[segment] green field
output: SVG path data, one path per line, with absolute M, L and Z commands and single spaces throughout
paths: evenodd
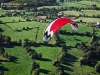
M 83 13 L 86 15 L 93 16 L 94 15 L 98 15 L 100 12 L 99 10 L 82 10 L 82 14 Z
M 75 20 L 75 21 L 79 21 L 82 20 L 84 22 L 95 22 L 96 23 L 100 21 L 100 19 L 98 18 L 88 18 L 80 17 L 80 18 Z
M 20 17 L 16 17 L 12 16 L 14 17 L 0 17 L 0 21 L 1 21 L 7 24 L 0 24 L 0 28 L 3 30 L 0 34 L 9 36 L 11 37 L 11 41 L 17 41 L 17 42 L 21 39 L 22 41 L 27 38 L 28 39 L 34 41 L 35 41 L 36 31 L 37 33 L 37 27 L 40 25 L 38 32 L 37 41 L 35 42 L 39 43 L 43 43 L 43 32 L 45 28 L 49 23 L 45 23 L 33 21 L 27 21 L 24 19 Z M 85 65 L 81 67 L 80 64 L 79 60 L 80 58 L 84 53 L 85 52 L 79 49 L 75 48 L 74 48 L 77 42 L 78 43 L 84 42 L 88 47 L 91 41 L 91 36 L 87 36 L 85 35 L 81 36 L 77 35 L 70 35 L 62 34 L 58 33 L 58 35 L 65 44 L 66 45 L 68 49 L 67 54 L 68 54 L 66 58 L 65 59 L 65 63 L 61 63 L 62 68 L 63 67 L 66 74 L 67 75 L 100 75 L 94 69 L 94 67 L 87 66 Z M 28 53 L 20 46 L 15 46 L 11 45 L 11 47 L 4 47 L 6 53 L 7 51 L 8 55 L 10 55 L 16 58 L 14 62 L 3 62 L 5 61 L 0 62 L 0 66 L 4 66 L 5 70 L 4 71 L 4 75 L 30 75 L 30 73 L 32 66 L 33 61 L 30 57 Z M 37 52 L 42 54 L 42 59 L 40 60 L 35 60 L 40 66 L 40 75 L 48 75 L 49 72 L 55 73 L 55 75 L 59 75 L 58 74 L 56 71 L 56 67 L 53 66 L 53 63 L 55 59 L 59 57 L 61 53 L 62 47 L 54 46 L 48 46 L 40 45 L 37 47 L 33 45 L 30 45 L 31 48 L 35 50 Z M 55 8 L 68 6 L 67 7 L 73 6 L 78 7 L 84 7 L 84 8 L 92 5 L 94 2 L 86 1 L 81 1 L 76 3 L 74 2 L 70 2 L 61 4 L 61 6 L 49 6 L 39 7 L 39 9 L 42 8 Z M 71 11 L 66 11 L 68 10 L 59 12 L 60 13 L 64 12 L 64 13 L 69 15 L 73 15 L 77 16 L 78 14 L 82 14 L 82 12 L 87 15 L 92 16 L 92 15 L 96 15 L 100 14 L 100 11 L 94 10 L 82 10 L 81 12 L 73 10 Z M 88 24 L 83 24 L 79 23 L 78 26 L 78 31 L 75 32 L 83 33 L 87 32 L 92 33 L 92 27 L 88 26 L 86 25 Z M 96 23 L 96 22 L 100 22 L 100 18 L 94 18 L 80 17 L 77 19 L 75 19 L 75 21 L 79 21 L 82 20 L 83 22 L 87 22 L 87 23 L 91 22 Z M 73 30 L 69 24 L 64 25 L 60 30 L 72 33 Z M 53 36 L 48 44 L 53 45 L 55 44 L 55 36 Z M 100 28 L 95 28 L 96 34 L 96 36 L 100 36 Z M 1 10 L 0 9 L 0 14 L 6 14 L 6 12 Z M 25 30 L 22 28 L 28 28 L 26 27 L 30 28 L 29 30 Z M 98 6 L 100 6 L 99 2 L 95 2 Z M 0 59 L 4 59 L 1 57 L 0 55 Z M 8 11 L 12 11 L 14 10 L 10 10 Z M 28 12 L 28 14 L 30 13 L 32 12 Z M 12 21 L 15 20 L 15 22 Z M 18 21 L 21 20 L 21 22 Z M 15 30 L 18 29 L 18 31 Z M 100 62 L 100 61 L 96 61 L 99 62 Z
M 31 67 L 32 61 L 29 57 L 27 53 L 20 47 L 14 46 L 16 47 L 10 48 L 5 48 L 7 53 L 10 55 L 15 56 L 17 58 L 16 63 L 10 62 L 2 62 L 2 65 L 4 65 L 6 69 L 7 67 L 9 70 L 10 71 L 5 71 L 5 74 L 10 75 L 16 74 L 17 75 L 23 75 L 24 72 L 24 75 L 29 75 Z M 52 65 L 52 64 L 55 59 L 55 58 L 59 57 L 61 48 L 59 47 L 48 47 L 44 46 L 38 47 L 31 46 L 31 48 L 36 50 L 38 52 L 42 53 L 44 60 L 37 60 L 36 62 L 40 63 L 40 68 L 42 69 L 40 75 L 45 75 L 50 72 L 51 72 L 55 73 L 56 71 L 55 67 L 53 66 Z M 72 49 L 69 49 L 68 53 L 70 57 L 66 60 L 67 64 L 61 64 L 64 66 L 69 69 L 64 70 L 66 71 L 65 72 L 72 75 L 77 73 L 81 74 L 85 73 L 83 74 L 92 74 L 93 68 L 91 68 L 87 66 L 82 67 L 82 71 L 80 68 L 79 61 L 79 59 L 83 53 L 82 51 L 74 48 L 70 48 Z M 10 29 L 6 26 L 2 24 L 1 23 L 0 27 L 3 28 L 4 32 L 1 33 L 5 35 L 10 35 L 8 36 L 12 37 L 12 41 L 15 41 L 16 40 L 28 38 L 28 39 L 32 40 L 36 39 L 34 38 L 36 31 L 36 29 L 33 29 L 28 31 L 14 32 L 14 31 Z M 66 45 L 69 46 L 73 46 L 77 43 L 79 43 L 83 41 L 86 42 L 87 46 L 90 43 L 91 39 L 91 37 L 84 36 L 80 37 L 82 36 L 73 35 L 75 36 L 72 35 L 71 36 L 67 35 L 63 35 L 59 34 L 60 38 L 62 38 L 64 42 L 65 41 L 66 41 Z M 42 38 L 42 34 L 44 29 L 47 24 L 48 23 L 42 23 L 40 26 L 39 35 L 38 33 L 38 38 L 37 42 L 43 42 Z M 87 25 L 85 25 L 79 24 L 79 28 L 80 29 L 77 31 L 82 33 L 87 31 L 91 33 L 92 32 L 92 28 L 91 27 L 87 27 Z M 22 22 L 18 24 L 17 23 L 15 23 L 16 25 L 8 23 L 7 26 L 8 24 L 11 28 L 15 29 L 13 28 L 20 28 L 24 27 L 24 25 L 18 25 L 21 24 L 23 23 Z M 29 26 L 27 27 L 33 27 L 38 25 L 41 23 L 34 24 L 37 22 L 24 22 L 25 26 L 25 27 Z M 59 30 L 65 30 L 69 32 L 73 31 L 72 30 L 70 25 L 66 25 Z M 52 38 L 50 42 L 50 43 L 54 43 L 54 38 Z M 74 41 L 74 37 L 77 37 L 75 38 L 79 40 L 75 40 Z M 86 71 L 88 70 L 85 69 L 92 69 L 90 70 Z
M 17 58 L 16 59 L 15 62 L 3 62 L 2 64 L 6 69 L 7 67 L 8 71 L 5 71 L 5 75 L 14 75 L 12 74 L 20 75 L 24 75 L 22 74 L 27 75 L 29 75 L 30 71 L 32 66 L 31 67 L 32 61 L 29 57 L 27 53 L 23 50 L 23 48 L 16 46 L 12 48 L 5 48 L 5 49 L 8 54 L 13 56 Z
M 1 21 L 6 22 L 13 22 L 14 19 L 16 23 L 17 22 L 19 21 L 20 18 L 21 21 L 25 21 L 26 20 L 19 17 L 5 17 L 7 18 L 3 17 L 1 18 L 0 19 Z
M 59 12 L 59 14 L 63 12 L 64 14 L 69 15 L 74 15 L 76 16 L 82 13 L 74 10 L 70 11 L 66 10 L 66 11 Z

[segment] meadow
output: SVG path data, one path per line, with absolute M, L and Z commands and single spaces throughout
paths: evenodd
M 37 30 L 36 26 L 37 28 L 40 25 L 38 33 L 37 41 L 35 42 L 40 43 L 38 42 L 42 43 L 43 41 L 43 34 L 44 28 L 50 23 L 45 23 L 33 21 L 29 22 L 24 19 L 20 17 L 0 17 L 0 20 L 4 22 L 6 22 L 6 24 L 0 24 L 0 28 L 3 29 L 3 32 L 0 32 L 0 34 L 6 35 L 11 37 L 11 41 L 19 41 L 20 39 L 24 40 L 26 38 L 30 40 L 35 40 L 35 38 Z M 58 33 L 59 37 L 65 42 L 65 44 L 68 48 L 68 57 L 65 59 L 66 63 L 63 63 L 61 64 L 65 71 L 67 75 L 99 75 L 99 73 L 95 72 L 94 67 L 86 66 L 84 66 L 80 67 L 80 63 L 79 60 L 81 56 L 82 56 L 84 52 L 81 50 L 73 47 L 77 44 L 75 43 L 79 43 L 84 42 L 88 47 L 89 43 L 90 45 L 91 37 L 86 36 L 72 35 L 65 35 Z M 16 57 L 16 60 L 13 62 L 0 62 L 0 66 L 4 66 L 5 69 L 4 72 L 5 75 L 30 75 L 30 71 L 32 67 L 33 60 L 29 57 L 29 54 L 25 51 L 24 50 L 21 46 L 15 46 L 8 48 L 9 47 L 5 47 L 5 51 L 10 55 Z M 61 53 L 61 49 L 63 48 L 59 47 L 45 46 L 42 45 L 38 47 L 36 47 L 33 45 L 30 47 L 40 53 L 42 53 L 42 60 L 35 60 L 36 62 L 40 64 L 40 68 L 41 70 L 40 75 L 46 75 L 50 72 L 52 72 L 58 75 L 56 72 L 56 67 L 53 66 L 53 63 L 56 58 L 58 58 Z M 87 26 L 87 24 L 78 24 L 78 30 L 77 32 L 83 33 L 88 32 L 92 33 L 92 27 Z M 63 6 L 70 6 L 68 7 L 75 5 L 73 6 L 80 7 L 78 6 L 84 7 L 88 7 L 85 4 L 91 5 L 95 2 L 88 3 L 84 1 L 83 3 L 83 1 L 76 4 L 77 3 L 73 3 L 67 2 L 69 3 L 64 3 Z M 78 21 L 82 20 L 84 22 L 96 22 L 100 21 L 100 19 L 98 18 L 87 18 L 81 17 L 77 19 L 74 21 Z M 87 15 L 94 15 L 94 13 L 99 14 L 100 12 L 100 11 L 90 10 L 81 10 Z M 68 24 L 67 24 L 60 29 L 61 30 L 66 30 L 67 32 L 71 32 L 73 31 L 70 25 Z M 72 11 L 62 11 L 66 14 L 74 15 L 76 16 L 82 12 Z M 99 28 L 95 28 L 97 37 L 98 36 L 100 36 L 100 30 Z M 54 35 L 48 44 L 54 44 L 55 42 Z M 60 6 L 49 6 L 51 7 L 46 6 L 46 8 L 51 8 L 55 7 L 57 8 Z M 23 27 L 26 28 L 28 27 L 32 29 L 29 30 L 23 30 Z M 4 11 L 0 11 L 0 13 L 5 14 L 5 12 Z M 19 22 L 19 18 L 22 21 L 24 22 Z M 11 23 L 13 20 L 14 18 L 15 22 Z M 17 29 L 20 31 L 15 31 Z M 41 8 L 45 8 L 43 7 L 38 7 Z M 73 39 L 76 38 L 77 40 Z M 96 4 L 100 5 L 97 3 L 96 3 Z M 98 62 L 100 62 L 99 60 Z
M 83 8 L 91 7 L 91 5 L 96 4 L 99 8 L 100 6 L 100 2 L 90 1 L 85 1 L 87 0 L 83 1 L 84 0 L 77 2 L 68 2 L 60 3 L 60 5 L 56 6 L 43 6 L 38 8 L 38 9 L 43 8 L 56 8 L 57 9 L 61 7 L 76 7 L 80 8 L 85 7 Z
M 32 59 L 30 59 L 28 55 L 21 47 L 16 46 L 12 48 L 5 48 L 6 52 L 10 55 L 15 56 L 17 59 L 15 63 L 13 62 L 2 62 L 2 64 L 0 64 L 5 66 L 5 68 L 8 68 L 8 71 L 5 71 L 5 74 L 10 75 L 16 74 L 17 75 L 23 75 L 24 72 L 24 75 L 28 75 L 30 72 L 30 70 L 32 66 Z M 52 64 L 56 57 L 57 59 L 60 54 L 61 50 L 61 48 L 59 47 L 51 47 L 43 46 L 37 47 L 31 46 L 31 48 L 36 50 L 38 52 L 42 53 L 43 56 L 41 57 L 45 60 L 36 60 L 36 62 L 38 62 L 40 64 L 41 72 L 40 74 L 42 75 L 46 75 L 50 72 L 56 73 L 56 69 Z M 70 48 L 68 51 L 69 56 L 66 61 L 68 63 L 66 64 L 61 64 L 66 67 L 66 68 L 65 72 L 72 75 L 75 74 L 77 75 L 77 73 L 81 74 L 83 72 L 81 72 L 83 70 L 85 74 L 90 74 L 91 71 L 93 71 L 93 68 L 91 68 L 92 69 L 86 72 L 85 70 L 88 69 L 90 69 L 90 67 L 86 66 L 88 67 L 83 67 L 81 71 L 80 67 L 79 63 L 79 59 L 82 55 L 83 53 L 84 52 L 75 48 Z M 36 38 L 34 37 L 36 34 L 36 29 L 34 29 L 27 31 L 15 32 L 9 28 L 5 25 L 1 24 L 0 27 L 5 31 L 1 33 L 5 35 L 10 35 L 8 36 L 12 37 L 12 41 L 18 41 L 19 39 L 23 39 L 27 38 L 31 40 L 33 40 Z M 66 45 L 69 46 L 75 46 L 76 43 L 81 43 L 82 41 L 86 42 L 86 43 L 88 46 L 91 40 L 91 37 L 84 36 L 70 35 L 65 35 L 59 34 L 60 38 L 64 41 L 65 41 Z M 7 25 L 11 26 L 12 29 L 21 28 L 26 26 L 30 27 L 34 27 L 40 24 L 40 23 L 32 22 L 27 23 L 29 22 L 22 23 L 22 22 L 18 24 L 17 23 L 13 24 L 14 23 L 7 23 Z M 43 42 L 42 38 L 43 34 L 43 31 L 47 24 L 48 23 L 41 23 L 40 28 L 39 30 L 37 42 Z M 79 28 L 78 32 L 79 32 L 83 33 L 88 31 L 89 32 L 91 33 L 92 32 L 92 28 L 91 27 L 87 27 L 87 25 L 79 24 Z M 69 32 L 73 31 L 72 30 L 70 25 L 66 25 L 59 30 L 65 30 Z M 54 36 L 53 36 L 50 42 L 48 42 L 53 44 L 55 43 Z M 74 37 L 77 37 L 75 38 L 79 40 L 75 40 L 74 41 Z M 19 25 L 21 24 L 25 24 L 25 26 L 23 25 Z M 80 70 L 80 73 L 79 71 L 76 70 Z M 33 24 L 35 25 L 32 25 Z
M 20 75 L 24 75 L 22 74 L 27 75 L 31 74 L 30 73 L 30 72 L 32 65 L 32 61 L 29 57 L 27 53 L 24 51 L 22 47 L 14 46 L 16 47 L 10 48 L 5 48 L 5 51 L 10 55 L 15 57 L 17 59 L 13 62 L 2 62 L 2 64 L 0 65 L 5 66 L 3 67 L 8 69 L 4 71 L 6 72 L 3 74 L 8 75 L 15 75 L 13 74 Z

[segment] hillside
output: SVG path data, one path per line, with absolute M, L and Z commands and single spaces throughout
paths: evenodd
M 82 0 L 78 2 L 73 2 L 76 0 L 60 0 L 63 1 L 73 1 L 71 2 L 59 2 L 60 5 L 45 5 L 37 7 L 35 5 L 34 7 L 31 5 L 27 7 L 23 7 L 23 9 L 18 9 L 17 6 L 12 8 L 1 9 L 0 12 L 0 74 L 3 75 L 54 75 L 100 75 L 100 29 L 100 25 L 97 25 L 98 22 L 100 22 L 100 2 L 95 2 L 95 5 L 93 1 L 94 0 Z M 59 29 L 58 30 L 56 34 L 52 36 L 49 42 L 47 43 L 43 41 L 43 33 L 45 28 L 54 20 L 61 17 L 69 18 L 72 20 L 78 25 L 78 31 L 73 30 L 70 24 L 66 24 Z M 10 2 L 15 2 L 18 6 L 17 2 L 22 0 L 17 0 L 16 1 L 12 1 Z M 39 0 L 29 0 L 32 1 L 41 1 Z M 3 0 L 6 1 L 11 1 L 9 0 Z M 59 23 L 56 24 L 59 25 Z M 50 0 L 53 1 L 55 0 Z

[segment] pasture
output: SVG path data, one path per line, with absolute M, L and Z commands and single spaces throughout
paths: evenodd
M 0 21 L 1 21 L 7 24 L 0 24 L 0 28 L 3 30 L 0 34 L 9 36 L 11 37 L 11 41 L 18 41 L 21 39 L 22 41 L 27 38 L 28 39 L 32 41 L 35 41 L 36 34 L 37 33 L 37 41 L 35 42 L 39 43 L 43 43 L 43 32 L 45 28 L 49 23 L 40 22 L 32 21 L 27 21 L 24 19 L 20 17 L 16 17 L 12 16 L 14 17 L 0 17 Z M 80 62 L 79 61 L 80 58 L 84 53 L 85 52 L 80 49 L 75 48 L 76 43 L 79 43 L 84 42 L 88 47 L 91 41 L 91 36 L 83 35 L 82 36 L 78 35 L 72 35 L 62 34 L 58 32 L 58 35 L 67 47 L 67 54 L 68 54 L 66 58 L 64 60 L 66 61 L 63 63 L 61 63 L 61 65 L 64 70 L 66 74 L 67 75 L 99 75 L 99 73 L 95 72 L 94 67 L 86 66 L 80 66 Z M 30 73 L 32 66 L 33 61 L 30 57 L 28 53 L 20 46 L 12 46 L 10 47 L 4 47 L 6 53 L 7 51 L 8 55 L 14 56 L 15 60 L 14 62 L 0 62 L 0 66 L 4 66 L 4 74 L 7 75 L 30 75 Z M 61 53 L 62 47 L 56 46 L 48 46 L 40 45 L 37 47 L 33 45 L 30 45 L 30 46 L 32 49 L 37 51 L 37 52 L 42 54 L 42 59 L 40 60 L 35 60 L 40 66 L 40 75 L 48 75 L 48 73 L 55 73 L 55 75 L 58 75 L 57 70 L 57 68 L 53 66 L 53 63 L 56 58 L 58 58 Z M 74 21 L 78 21 L 82 20 L 84 22 L 88 22 L 85 24 L 78 23 L 78 31 L 73 31 L 70 25 L 68 24 L 67 24 L 60 29 L 59 31 L 61 30 L 63 31 L 73 33 L 71 32 L 83 33 L 90 32 L 88 33 L 92 34 L 93 28 L 89 26 L 88 25 L 87 23 L 92 22 L 94 22 L 95 23 L 100 21 L 100 19 L 99 18 L 95 18 L 79 17 L 79 18 L 74 20 Z M 78 16 L 76 15 L 81 14 L 83 13 L 90 16 L 94 15 L 98 15 L 100 12 L 100 11 L 90 10 L 82 10 L 81 12 L 73 10 L 71 11 L 63 11 L 64 12 L 64 13 L 69 15 L 73 15 Z M 84 7 L 84 8 L 89 6 L 93 4 L 94 2 L 88 3 L 86 3 L 90 1 L 81 1 L 77 3 L 69 3 L 71 2 L 65 3 L 64 2 L 63 7 L 67 6 L 68 7 L 72 6 L 79 7 Z M 37 9 L 44 8 L 57 8 L 62 6 L 62 3 L 61 6 L 48 6 L 40 7 Z M 56 41 L 55 40 L 55 36 L 53 36 L 50 41 L 49 44 L 54 45 Z M 96 34 L 96 36 L 100 36 L 100 28 L 95 28 Z M 5 14 L 6 12 L 0 10 L 0 14 Z M 37 32 L 37 28 L 38 27 L 39 27 L 38 34 Z M 0 56 L 0 59 L 4 59 Z M 100 5 L 96 2 L 95 3 L 99 5 L 98 6 Z M 28 12 L 28 14 L 30 13 L 32 12 Z M 61 13 L 62 11 L 58 12 Z M 96 61 L 99 62 L 100 62 L 100 61 Z M 12 9 L 11 11 L 13 11 Z M 20 20 L 22 21 L 19 21 Z
M 32 61 L 29 57 L 27 53 L 23 50 L 23 48 L 16 46 L 12 48 L 5 48 L 5 51 L 10 55 L 16 58 L 17 59 L 13 62 L 4 62 L 0 65 L 4 66 L 5 70 L 5 75 L 14 75 L 12 74 L 20 75 L 24 75 L 22 74 L 27 75 L 29 75 L 30 74 L 31 66 L 32 68 L 31 64 L 32 66 Z
M 81 10 L 83 14 L 84 13 L 86 15 L 91 16 L 95 15 L 99 15 L 100 11 L 98 10 Z
M 68 10 L 64 11 L 58 13 L 62 13 L 62 12 L 67 15 L 75 15 L 76 16 L 80 14 L 82 15 L 86 14 L 85 15 L 91 16 L 95 15 L 95 16 L 99 15 L 100 11 L 98 10 L 85 10 L 77 11 L 73 10 L 71 11 Z M 84 21 L 87 22 L 89 21 Z M 95 18 L 94 17 L 94 19 L 95 19 Z
M 2 65 L 5 65 L 5 68 L 8 68 L 8 71 L 5 71 L 5 74 L 12 75 L 14 74 L 19 75 L 23 75 L 24 72 L 24 75 L 28 75 L 30 72 L 30 71 L 32 64 L 32 59 L 30 59 L 27 53 L 20 47 L 14 46 L 16 47 L 10 48 L 5 48 L 7 53 L 10 55 L 15 56 L 17 59 L 15 63 L 11 62 L 2 62 Z M 36 50 L 38 52 L 42 53 L 43 57 L 42 56 L 43 60 L 36 60 L 36 62 L 38 62 L 40 64 L 41 72 L 40 74 L 43 75 L 45 75 L 49 73 L 50 72 L 56 73 L 56 69 L 52 64 L 56 57 L 57 58 L 60 54 L 61 48 L 59 47 L 51 47 L 43 46 L 37 47 L 31 46 L 31 48 Z M 27 31 L 28 30 L 19 31 L 21 32 L 16 32 L 12 30 L 8 27 L 6 26 L 7 25 L 11 27 L 13 29 L 17 29 L 15 28 L 22 29 L 24 27 L 35 27 L 39 25 L 40 23 L 38 22 L 23 22 L 19 23 L 8 23 L 5 25 L 4 24 L 1 24 L 0 27 L 5 31 L 1 33 L 5 35 L 10 35 L 8 36 L 12 37 L 12 41 L 18 41 L 19 39 L 23 39 L 27 38 L 31 40 L 34 40 L 35 39 L 36 31 L 37 29 L 35 28 L 31 30 Z M 79 59 L 83 53 L 84 52 L 75 48 L 70 48 L 68 51 L 68 55 L 69 53 L 67 60 L 66 59 L 67 64 L 62 64 L 62 66 L 66 67 L 65 72 L 72 75 L 75 74 L 77 75 L 77 73 L 81 74 L 85 73 L 83 74 L 90 74 L 93 70 L 92 66 L 91 68 L 87 66 L 83 67 L 82 66 L 82 70 L 80 69 L 79 60 Z M 76 43 L 81 43 L 82 41 L 86 42 L 86 43 L 88 46 L 91 40 L 91 37 L 85 36 L 69 35 L 65 35 L 59 34 L 60 38 L 64 41 L 65 41 L 66 45 L 70 47 L 70 46 L 74 47 Z M 46 26 L 49 23 L 41 23 L 40 27 L 38 33 L 38 37 L 37 42 L 43 42 L 42 38 L 43 34 L 43 31 Z M 85 23 L 85 25 L 83 24 L 79 24 L 79 28 L 78 32 L 84 33 L 85 32 L 90 32 L 90 33 L 92 32 L 92 28 L 87 26 Z M 66 25 L 59 30 L 65 30 L 69 32 L 73 31 L 72 30 L 70 25 Z M 55 42 L 54 37 L 53 37 L 50 42 L 50 43 L 54 44 Z M 88 70 L 85 69 L 92 69 L 90 70 L 86 71 Z M 77 40 L 74 39 L 75 36 Z M 80 71 L 80 72 L 78 71 L 79 69 Z M 15 71 L 16 69 L 16 73 Z M 83 71 L 85 72 L 82 72 Z
M 85 22 L 87 21 L 88 22 L 94 22 L 95 23 L 100 21 L 100 19 L 98 18 L 89 18 L 79 17 L 81 18 L 74 20 L 77 21 L 83 20 L 81 21 Z

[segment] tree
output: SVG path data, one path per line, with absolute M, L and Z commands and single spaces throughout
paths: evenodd
M 63 68 L 59 67 L 57 67 L 57 69 L 58 75 L 64 75 L 64 71 Z
M 29 41 L 29 39 L 25 38 L 24 41 L 27 45 Z
M 3 57 L 8 58 L 9 57 L 8 53 L 4 53 L 3 56 Z
M 84 56 L 80 58 L 80 65 L 90 65 L 90 59 L 86 56 Z
M 18 43 L 21 45 L 22 41 L 23 40 L 19 39 Z
M 4 71 L 2 70 L 0 70 L 0 75 L 4 75 Z
M 25 46 L 24 49 L 28 54 L 32 49 L 28 46 Z
M 59 1 L 63 3 L 64 1 L 65 0 L 61 0 Z
M 27 46 L 26 42 L 22 42 L 22 47 L 25 48 Z
M 86 54 L 89 59 L 95 58 L 96 54 L 95 50 L 93 51 L 91 50 L 86 53 Z
M 90 6 L 94 9 L 97 9 L 98 8 L 96 4 L 94 4 Z
M 8 36 L 4 36 L 4 43 L 7 44 L 11 43 L 11 38 Z
M 1 27 L 0 30 L 1 33 L 3 31 Z
M 32 52 L 31 58 L 34 59 L 38 59 L 38 54 L 39 53 L 35 52 L 33 54 Z
M 40 67 L 39 63 L 37 63 L 34 61 L 33 60 L 32 69 L 33 70 L 37 69 L 35 68 L 40 68 Z
M 33 70 L 36 70 L 37 71 L 36 73 L 38 73 L 37 75 L 39 75 L 38 71 L 39 71 L 40 68 L 40 65 L 37 63 L 34 60 L 32 65 L 32 68 L 30 74 L 32 74 Z M 36 74 L 35 75 L 36 75 Z
M 1 33 L 0 35 L 0 43 L 2 43 L 3 42 L 2 35 Z
M 42 54 L 40 53 L 38 53 L 38 59 L 41 59 L 42 58 Z
M 0 55 L 5 53 L 5 49 L 2 47 L 0 47 Z
M 95 69 L 97 73 L 98 71 L 100 74 L 100 63 L 98 63 L 95 65 Z
M 39 75 L 40 71 L 40 68 L 36 68 L 34 71 L 34 75 Z
M 55 74 L 51 72 L 47 75 L 55 75 Z

